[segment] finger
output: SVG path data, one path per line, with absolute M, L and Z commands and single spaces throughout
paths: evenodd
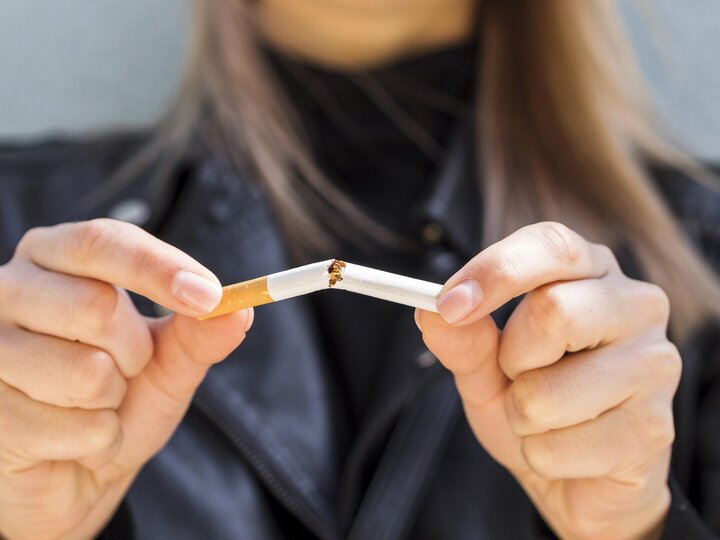
M 545 479 L 611 477 L 619 479 L 628 477 L 634 470 L 653 456 L 669 451 L 674 435 L 671 401 L 656 401 L 647 402 L 631 402 L 606 412 L 595 419 L 570 427 L 541 434 L 527 436 L 522 439 L 522 450 L 529 467 Z
M 181 316 L 170 317 L 155 324 L 153 330 L 156 345 L 154 362 L 146 376 L 156 376 L 154 383 L 164 394 L 182 400 L 191 395 L 200 383 L 209 367 L 222 360 L 243 342 L 254 319 L 254 310 L 246 309 L 239 312 L 234 316 L 222 318 L 216 324 L 212 324 Z
M 128 470 L 143 463 L 163 446 L 184 415 L 193 396 L 210 366 L 226 358 L 244 339 L 253 319 L 253 311 L 249 309 L 205 321 L 176 315 L 155 321 L 152 325 L 155 343 L 155 353 L 153 359 L 141 374 L 132 380 L 120 410 L 126 444 L 117 459 L 119 465 Z
M 499 357 L 500 366 L 509 378 L 515 379 L 520 373 L 552 364 L 569 352 L 595 348 L 655 327 L 659 338 L 663 338 L 669 314 L 669 304 L 667 297 L 659 287 L 627 278 L 619 274 L 607 278 L 552 283 L 529 292 L 514 311 L 504 329 L 500 346 Z
M 514 432 L 519 436 L 538 434 L 571 426 L 593 419 L 634 397 L 655 394 L 667 400 L 672 399 L 681 372 L 681 361 L 676 348 L 666 341 L 660 343 L 643 345 L 625 344 L 572 354 L 552 366 L 521 373 L 510 386 L 506 402 L 508 421 Z
M 450 325 L 437 315 L 426 311 L 418 310 L 416 319 L 426 345 L 446 368 L 452 372 L 470 424 L 477 437 L 486 449 L 497 461 L 514 470 L 524 461 L 520 452 L 520 441 L 510 429 L 507 422 L 504 403 L 509 381 L 501 371 L 496 361 L 499 333 L 492 319 L 488 317 L 468 326 L 458 327 Z
M 111 356 L 105 351 L 89 346 L 27 331 L 19 328 L 0 325 L 0 380 L 22 392 L 34 400 L 61 407 L 93 409 L 118 408 L 126 390 L 126 382 Z
M 545 284 L 560 281 L 602 277 L 618 266 L 609 248 L 585 241 L 581 236 L 562 225 L 555 223 L 539 223 L 521 229 L 483 251 L 470 261 L 447 282 L 437 303 L 438 312 L 451 324 L 469 324 L 482 318 L 510 300 Z
M 34 332 L 45 334 L 72 341 L 79 341 L 106 351 L 113 357 L 122 373 L 127 377 L 132 377 L 141 371 L 152 354 L 152 340 L 146 322 L 139 314 L 128 297 L 120 293 L 116 287 L 104 282 L 45 271 L 27 262 L 12 265 L 11 269 L 3 274 L 3 285 L 0 289 L 0 319 Z
M 85 459 L 94 464 L 109 460 L 119 449 L 122 437 L 119 419 L 116 413 L 107 409 L 101 410 L 67 409 L 38 402 L 0 381 L 0 460 L 11 469 L 20 470 L 40 461 L 61 461 Z
M 138 227 L 127 223 L 105 219 L 99 219 L 80 223 L 63 224 L 50 227 L 33 229 L 27 233 L 17 248 L 17 255 L 26 257 L 38 265 L 52 271 L 91 278 L 114 284 L 142 295 L 174 311 L 191 316 L 201 315 L 209 312 L 217 306 L 222 294 L 220 283 L 212 273 L 186 254 L 154 237 Z

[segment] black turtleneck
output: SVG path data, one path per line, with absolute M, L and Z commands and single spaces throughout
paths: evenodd
M 458 45 L 398 61 L 367 71 L 334 71 L 276 54 L 270 54 L 289 99 L 298 113 L 317 162 L 324 173 L 370 215 L 386 226 L 404 230 L 404 212 L 426 195 L 435 179 L 438 168 L 443 162 L 451 133 L 458 120 L 469 116 L 473 89 L 476 46 L 472 43 Z
M 360 72 L 333 71 L 270 52 L 270 58 L 282 85 L 296 110 L 317 162 L 324 173 L 362 209 L 381 224 L 416 241 L 417 249 L 402 252 L 378 245 L 363 248 L 342 240 L 338 257 L 379 268 L 421 277 L 428 243 L 441 242 L 441 237 L 426 238 L 415 217 L 419 206 L 425 205 L 436 190 L 439 170 L 445 163 L 450 142 L 457 126 L 471 117 L 471 106 L 474 88 L 476 49 L 473 43 L 464 43 Z M 382 368 L 398 317 L 412 317 L 412 309 L 369 298 L 346 294 L 317 294 L 311 298 L 324 334 L 330 370 L 336 375 L 338 394 L 346 406 L 348 431 L 343 445 L 349 445 L 373 399 L 378 372 Z

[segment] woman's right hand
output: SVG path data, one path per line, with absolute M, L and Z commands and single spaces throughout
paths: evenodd
M 225 358 L 242 341 L 253 319 L 249 310 L 202 322 L 193 318 L 212 310 L 222 297 L 218 279 L 189 256 L 132 225 L 104 219 L 31 230 L 23 237 L 12 260 L 0 268 L 0 536 L 13 539 L 91 538 L 103 529 L 141 467 L 167 442 L 181 420 L 209 366 Z M 123 288 L 144 295 L 178 314 L 160 319 L 147 319 L 137 312 Z

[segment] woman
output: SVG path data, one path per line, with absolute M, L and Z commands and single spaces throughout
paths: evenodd
M 346 0 L 201 0 L 196 4 L 194 40 L 184 89 L 175 107 L 150 138 L 131 136 L 3 151 L 1 160 L 0 325 L 0 534 L 10 539 L 77 538 L 449 538 L 708 538 L 720 532 L 720 452 L 717 408 L 720 403 L 720 286 L 713 269 L 720 261 L 720 198 L 715 190 L 676 171 L 690 163 L 654 134 L 624 40 L 608 2 L 429 0 L 353 2 Z M 342 293 L 317 295 L 260 308 L 202 322 L 195 319 L 219 303 L 220 285 L 334 256 L 446 284 L 435 314 L 417 311 L 415 327 L 408 309 Z

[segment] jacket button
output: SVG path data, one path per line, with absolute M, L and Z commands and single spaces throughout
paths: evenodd
M 428 350 L 426 350 L 417 357 L 416 362 L 419 368 L 429 368 L 437 362 L 437 358 Z
M 141 199 L 128 199 L 120 202 L 110 209 L 107 216 L 113 219 L 130 223 L 139 226 L 146 224 L 150 218 L 151 214 L 149 204 Z
M 440 243 L 444 234 L 443 227 L 438 222 L 432 221 L 425 224 L 420 231 L 420 236 L 423 243 L 429 246 L 434 246 Z

